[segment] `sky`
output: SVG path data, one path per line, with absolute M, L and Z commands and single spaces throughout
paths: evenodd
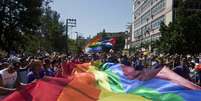
M 126 31 L 126 26 L 130 21 L 131 23 L 132 11 L 132 0 L 53 0 L 53 4 L 52 2 L 50 5 L 54 11 L 55 10 L 59 13 L 60 13 L 61 18 L 60 20 L 64 22 L 66 18 L 73 18 L 77 19 L 77 27 L 71 29 L 71 32 L 69 32 L 71 38 L 72 37 L 74 36 L 73 32 L 77 32 L 80 34 L 85 37 L 92 36 L 96 35 L 99 32 L 103 31 L 104 28 L 107 32 L 115 32 Z

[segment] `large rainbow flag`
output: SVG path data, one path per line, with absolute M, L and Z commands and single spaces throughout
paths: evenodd
M 2 101 L 201 101 L 200 97 L 201 93 L 200 87 L 190 82 L 179 76 L 167 68 L 158 69 L 154 70 L 148 70 L 143 72 L 136 71 L 131 67 L 127 67 L 120 64 L 108 63 L 103 64 L 99 62 L 93 62 L 91 63 L 75 64 L 71 63 L 65 67 L 64 67 L 62 72 L 60 76 L 56 78 L 47 77 L 32 84 L 26 86 L 22 89 L 13 93 L 4 99 Z

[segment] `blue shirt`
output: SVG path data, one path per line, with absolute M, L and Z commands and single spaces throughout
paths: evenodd
M 42 69 L 39 73 L 39 77 L 36 76 L 36 73 L 35 75 L 33 71 L 29 71 L 27 74 L 28 79 L 28 83 L 32 83 L 31 82 L 37 79 L 43 78 L 45 75 L 45 71 Z
M 26 83 L 24 84 L 28 83 L 28 76 L 27 78 L 28 69 L 26 68 L 21 68 L 16 72 L 18 72 L 18 76 L 21 83 Z
M 46 70 L 44 71 L 46 76 L 54 76 L 55 75 L 55 71 L 53 69 L 49 68 L 46 68 L 48 69 L 44 69 Z

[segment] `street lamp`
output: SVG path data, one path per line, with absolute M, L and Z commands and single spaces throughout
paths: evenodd
M 66 19 L 66 53 L 68 56 L 68 28 L 71 27 L 76 27 L 76 19 Z
M 149 29 L 148 31 L 147 29 L 146 34 L 150 35 L 149 36 L 148 39 L 150 43 L 149 45 L 149 49 L 151 52 L 152 49 L 152 36 Z M 151 40 L 151 41 L 149 40 L 150 38 Z
M 140 35 L 140 48 L 142 48 L 142 47 L 143 35 Z

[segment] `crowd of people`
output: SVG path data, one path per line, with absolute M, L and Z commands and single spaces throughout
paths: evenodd
M 54 77 L 54 76 L 58 75 L 59 71 L 62 71 L 62 64 L 65 63 L 72 62 L 83 63 L 87 62 L 96 61 L 98 60 L 104 63 L 109 62 L 116 63 L 120 63 L 124 65 L 132 67 L 136 70 L 143 71 L 141 70 L 148 69 L 156 69 L 161 68 L 165 66 L 169 68 L 181 76 L 196 84 L 201 85 L 201 65 L 199 65 L 201 62 L 201 57 L 197 56 L 192 56 L 188 55 L 184 56 L 180 55 L 166 55 L 149 53 L 148 51 L 140 51 L 135 54 L 130 56 L 124 55 L 121 54 L 123 53 L 111 51 L 106 53 L 105 52 L 99 53 L 86 54 L 82 53 L 78 55 L 68 55 L 55 53 L 55 52 L 51 54 L 45 53 L 47 54 L 33 56 L 17 55 L 9 55 L 8 57 L 0 59 L 0 98 L 16 90 L 16 89 L 20 89 L 21 85 L 25 85 L 31 83 L 32 83 L 44 77 L 45 76 L 50 76 Z
M 64 56 L 54 54 L 54 56 L 47 55 L 41 56 L 24 56 L 20 55 L 14 56 L 16 55 L 10 55 L 9 57 L 1 59 L 0 62 L 0 99 L 1 97 L 1 96 L 6 95 L 18 89 L 24 85 L 26 85 L 44 77 L 45 76 L 50 76 L 54 77 L 58 72 L 61 67 L 61 64 L 65 62 L 66 61 Z
M 199 55 L 195 56 L 187 55 L 182 55 L 174 54 L 176 55 L 164 54 L 156 54 L 146 51 L 139 51 L 132 55 L 128 56 L 126 55 L 122 55 L 122 54 L 117 52 L 103 53 L 94 54 L 92 55 L 93 59 L 91 60 L 100 60 L 104 63 L 105 62 L 119 63 L 123 64 L 127 66 L 130 66 L 134 68 L 137 70 L 141 71 L 145 69 L 150 70 L 166 67 L 167 67 L 179 75 L 188 80 L 196 84 L 201 86 L 201 58 Z

